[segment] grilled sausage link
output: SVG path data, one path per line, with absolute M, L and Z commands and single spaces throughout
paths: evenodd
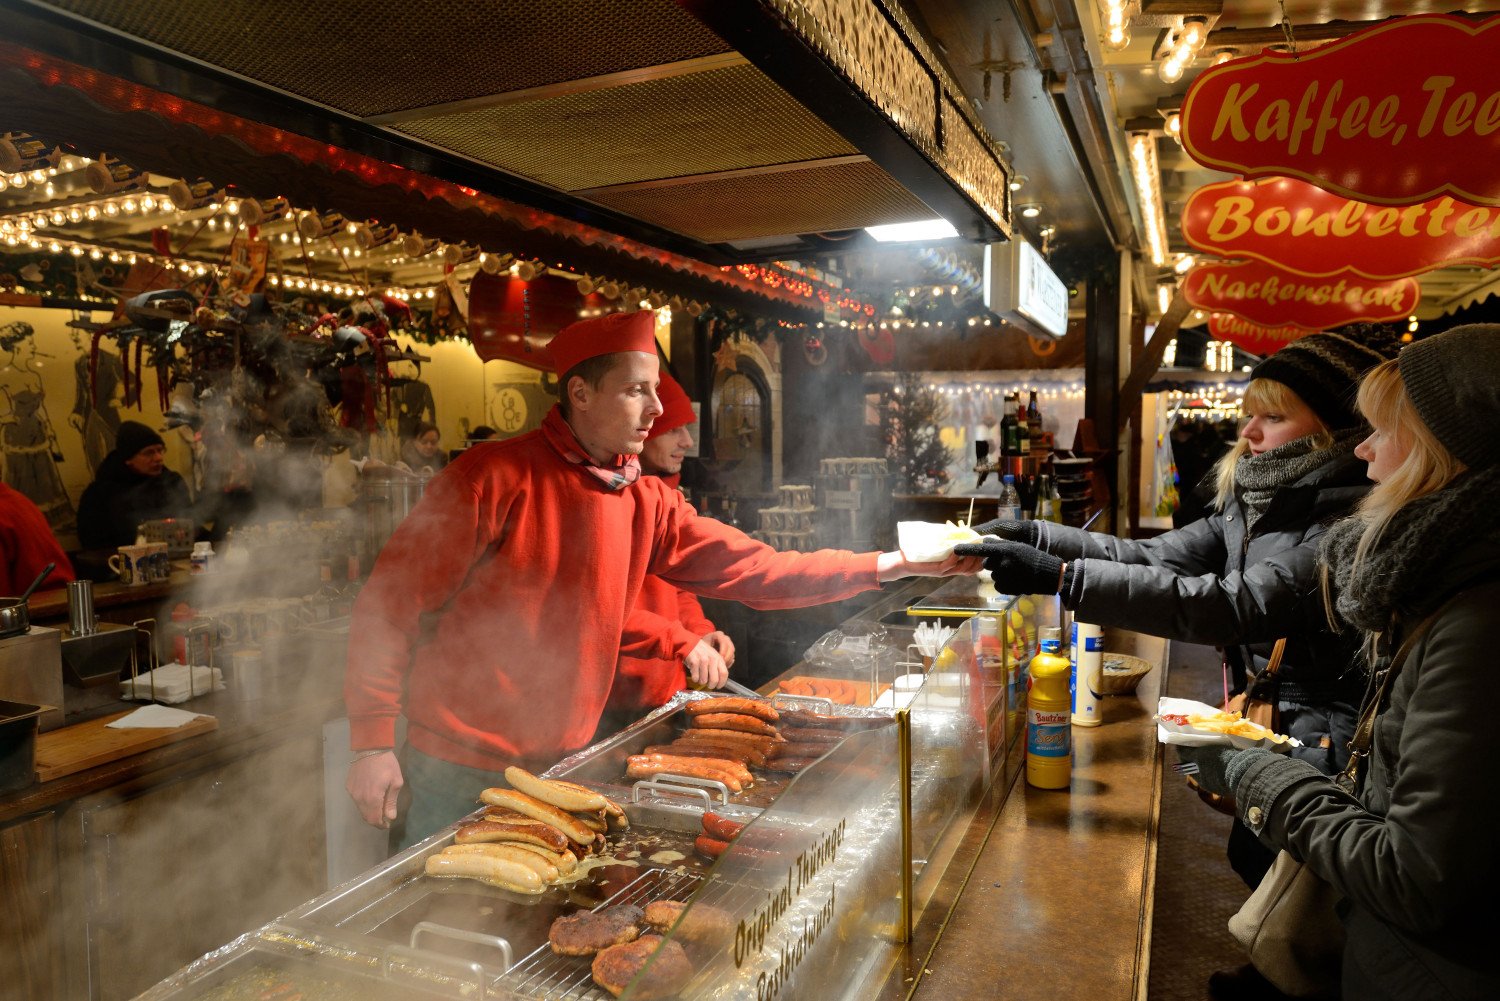
M 753 716 L 770 723 L 775 723 L 781 716 L 768 700 L 733 697 L 725 697 L 699 700 L 688 703 L 685 711 L 691 716 L 715 713 L 735 713 Z
M 690 727 L 706 729 L 723 729 L 773 737 L 777 736 L 777 729 L 773 724 L 756 716 L 739 713 L 730 713 L 718 712 L 692 716 Z

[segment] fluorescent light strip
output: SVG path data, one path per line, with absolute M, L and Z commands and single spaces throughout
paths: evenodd
M 1129 135 L 1128 146 L 1133 177 L 1140 200 L 1146 233 L 1147 244 L 1153 264 L 1159 267 L 1165 264 L 1167 256 L 1167 240 L 1154 138 L 1150 133 L 1138 132 Z
M 865 231 L 874 239 L 880 242 L 930 241 L 950 238 L 958 236 L 958 230 L 945 219 L 935 218 L 931 220 L 866 227 Z

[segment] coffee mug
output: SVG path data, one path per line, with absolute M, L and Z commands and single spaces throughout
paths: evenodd
M 143 545 L 121 546 L 116 554 L 110 556 L 107 561 L 111 570 L 117 574 L 121 583 L 130 586 L 144 585 L 150 582 L 150 575 L 148 559 L 148 547 Z
M 170 576 L 169 547 L 165 541 L 151 542 L 147 544 L 148 552 L 147 560 L 151 571 L 151 580 L 166 581 Z

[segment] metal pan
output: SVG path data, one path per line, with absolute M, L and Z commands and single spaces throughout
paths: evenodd
M 31 595 L 50 574 L 57 564 L 49 562 L 40 573 L 19 597 L 8 597 L 0 598 L 0 638 L 6 638 L 28 632 L 30 627 L 28 602 Z

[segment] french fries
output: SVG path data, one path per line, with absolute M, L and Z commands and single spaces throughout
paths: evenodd
M 1277 744 L 1285 743 L 1289 738 L 1242 717 L 1239 711 L 1228 712 L 1220 711 L 1210 714 L 1188 714 L 1187 719 L 1188 725 L 1197 730 L 1240 736 L 1251 740 L 1268 739 Z

